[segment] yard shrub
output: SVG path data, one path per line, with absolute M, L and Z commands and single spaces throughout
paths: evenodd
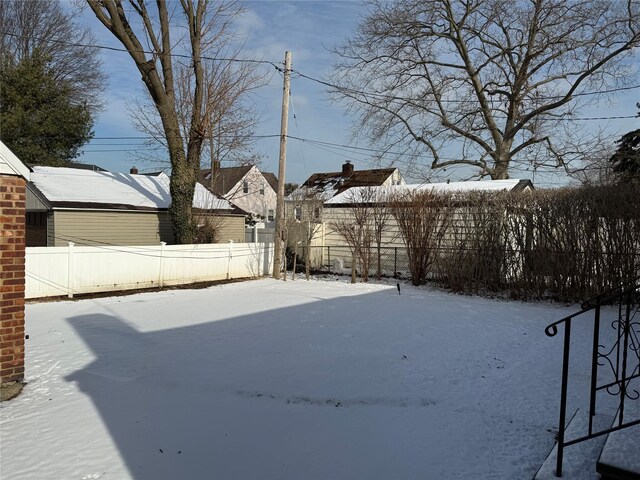
M 511 193 L 476 193 L 447 198 L 449 214 L 439 213 L 440 217 L 448 219 L 445 236 L 440 237 L 444 224 L 432 221 L 432 216 L 425 215 L 426 224 L 432 227 L 432 234 L 422 234 L 422 242 L 415 242 L 415 234 L 411 232 L 407 244 L 410 257 L 429 257 L 430 276 L 452 290 L 472 293 L 507 292 L 514 298 L 555 298 L 562 301 L 584 300 L 630 280 L 640 275 L 640 187 L 636 185 L 618 185 Z M 422 284 L 427 277 L 421 270 L 417 278 Z M 436 249 L 437 253 L 415 252 Z M 415 268 L 415 261 L 410 263 L 410 268 Z

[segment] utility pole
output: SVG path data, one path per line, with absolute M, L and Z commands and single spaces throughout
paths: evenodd
M 290 93 L 291 51 L 285 52 L 285 62 L 281 122 L 280 150 L 279 157 L 278 182 L 276 212 L 275 235 L 274 249 L 273 270 L 273 278 L 277 279 L 281 279 L 281 269 L 282 265 L 285 221 L 284 216 L 284 195 L 286 152 L 287 140 L 288 118 L 288 110 Z

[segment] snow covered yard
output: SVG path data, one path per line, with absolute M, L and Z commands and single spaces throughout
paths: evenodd
M 19 398 L 0 404 L 0 477 L 4 479 L 273 479 L 531 479 L 554 443 L 560 383 L 561 337 L 546 338 L 543 327 L 576 309 L 546 304 L 529 304 L 460 296 L 405 286 L 400 296 L 394 285 L 348 284 L 333 280 L 281 282 L 268 279 L 195 290 L 180 290 L 68 302 L 27 305 L 27 385 Z M 574 371 L 570 410 L 587 403 L 586 364 Z M 578 360 L 589 348 L 591 323 L 575 322 L 573 335 Z

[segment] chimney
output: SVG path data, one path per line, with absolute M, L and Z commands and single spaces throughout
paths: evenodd
M 354 167 L 352 163 L 348 160 L 342 165 L 342 177 L 350 177 L 354 172 Z
M 138 170 L 137 167 L 133 166 L 130 170 L 130 174 L 134 175 L 138 174 Z

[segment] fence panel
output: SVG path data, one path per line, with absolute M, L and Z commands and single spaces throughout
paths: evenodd
M 25 286 L 26 298 L 32 298 L 64 295 L 68 294 L 68 287 L 69 273 L 68 269 L 69 261 L 69 251 L 68 247 L 27 247 L 25 259 Z
M 298 247 L 297 251 L 298 259 L 296 263 L 296 272 L 301 273 L 305 272 L 307 258 L 309 259 L 311 272 L 318 273 L 330 273 L 340 275 L 350 275 L 354 256 L 350 248 L 342 245 Z M 382 246 L 380 250 L 380 261 L 378 266 L 378 248 L 372 247 L 364 257 L 369 259 L 366 266 L 361 258 L 356 257 L 355 262 L 356 274 L 361 277 L 365 265 L 370 278 L 379 276 L 383 277 L 410 278 L 409 264 L 406 248 L 402 247 L 394 247 Z M 289 247 L 288 254 L 288 269 L 292 270 L 294 252 L 293 247 Z
M 271 273 L 273 249 L 271 244 L 257 243 L 232 243 L 224 244 L 178 245 L 158 245 L 129 247 L 111 246 L 76 246 L 72 244 L 68 247 L 26 247 L 26 277 L 25 298 L 35 298 L 136 289 L 240 278 L 257 277 Z

